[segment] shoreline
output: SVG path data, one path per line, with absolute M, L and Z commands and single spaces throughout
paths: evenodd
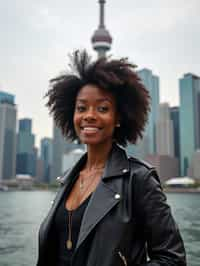
M 163 189 L 165 193 L 191 193 L 195 194 L 196 193 L 200 193 L 200 188 L 165 188 Z

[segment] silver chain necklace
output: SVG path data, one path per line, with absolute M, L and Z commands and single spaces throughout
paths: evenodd
M 74 210 L 74 205 L 75 201 L 77 203 L 79 198 L 79 204 L 81 203 L 84 197 L 88 191 L 92 184 L 94 184 L 94 182 L 98 180 L 97 177 L 99 178 L 100 175 L 95 175 L 100 172 L 105 168 L 101 167 L 103 168 L 96 169 L 95 173 L 89 177 L 85 180 L 80 176 L 78 182 L 79 180 L 79 191 L 80 193 L 76 195 L 73 200 L 70 208 L 68 211 L 68 224 L 67 222 L 68 230 L 68 235 L 67 239 L 66 244 L 67 249 L 70 250 L 73 248 L 72 235 L 72 224 L 73 226 L 72 219 L 73 212 L 75 209 Z M 87 180 L 91 181 L 87 184 L 86 180 Z M 85 184 L 86 182 L 87 186 Z

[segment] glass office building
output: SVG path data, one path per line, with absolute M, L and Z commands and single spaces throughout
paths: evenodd
M 4 92 L 0 91 L 0 180 L 5 180 L 15 178 L 16 154 L 16 121 L 17 111 L 16 106 L 14 102 L 15 96 L 11 94 Z
M 3 103 L 4 102 L 5 103 L 14 104 L 15 102 L 15 96 L 9 93 L 2 91 L 0 91 L 0 102 Z
M 159 77 L 154 75 L 153 75 L 152 71 L 146 68 L 136 72 L 138 74 L 146 89 L 148 90 L 151 97 L 151 113 L 150 111 L 148 120 L 144 134 L 143 140 L 138 143 L 136 148 L 135 145 L 130 145 L 127 150 L 128 150 L 128 153 L 139 156 L 140 157 L 145 157 L 145 155 L 150 154 L 155 154 L 156 152 L 156 141 L 155 130 L 156 122 L 158 117 L 159 99 Z
M 180 143 L 181 165 L 181 176 L 187 175 L 187 171 L 193 154 L 200 146 L 200 77 L 189 73 L 183 76 L 179 81 L 180 105 Z
M 20 119 L 19 122 L 19 131 L 17 137 L 17 159 L 16 170 L 17 174 L 28 174 L 32 176 L 36 176 L 36 159 L 37 159 L 34 151 L 35 137 L 35 136 L 32 132 L 32 120 L 28 118 L 24 118 L 26 119 Z
M 40 145 L 41 149 L 41 156 L 40 156 L 42 161 L 43 161 L 44 168 L 44 172 L 43 181 L 45 182 L 49 182 L 50 180 L 50 173 L 52 162 L 53 151 L 52 150 L 52 139 L 50 138 L 42 138 L 41 141 Z

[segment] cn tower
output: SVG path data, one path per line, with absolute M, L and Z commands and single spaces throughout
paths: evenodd
M 105 29 L 104 14 L 104 8 L 105 0 L 99 0 L 100 8 L 100 21 L 98 29 L 94 32 L 94 36 L 93 34 L 91 41 L 93 46 L 93 49 L 97 51 L 99 59 L 101 57 L 105 57 L 108 50 L 110 50 L 112 42 L 112 38 L 110 34 L 106 28 Z

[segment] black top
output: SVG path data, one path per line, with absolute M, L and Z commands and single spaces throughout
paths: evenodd
M 83 215 L 88 203 L 91 196 L 91 195 L 73 211 L 72 210 L 71 218 L 72 216 L 71 222 L 72 220 L 71 229 L 72 241 L 73 245 L 71 250 L 67 249 L 66 244 L 68 237 L 69 212 L 65 207 L 66 197 L 63 197 L 63 198 L 56 212 L 54 226 L 55 238 L 57 250 L 57 259 L 56 266 L 70 266 L 72 256 L 77 242 Z M 82 265 L 81 261 L 79 265 Z

